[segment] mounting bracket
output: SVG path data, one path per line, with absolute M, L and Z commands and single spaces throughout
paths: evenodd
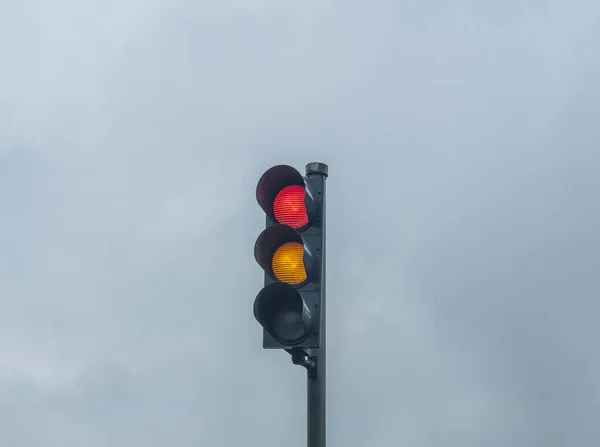
M 284 349 L 292 356 L 292 363 L 303 367 L 307 369 L 308 377 L 311 378 L 316 378 L 317 374 L 317 357 L 311 355 L 305 351 L 301 348 L 293 348 L 289 349 Z

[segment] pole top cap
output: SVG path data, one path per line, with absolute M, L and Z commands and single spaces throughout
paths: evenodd
M 313 175 L 319 175 L 326 178 L 328 177 L 328 165 L 324 163 L 318 162 L 312 162 L 307 164 L 305 169 L 306 175 L 307 177 Z

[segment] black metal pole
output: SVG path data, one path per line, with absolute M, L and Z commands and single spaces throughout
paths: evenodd
M 316 364 L 316 368 L 307 368 L 307 447 L 326 447 L 326 281 L 326 179 L 328 175 L 328 166 L 323 163 L 309 163 L 306 167 L 306 177 L 319 176 L 323 178 L 323 209 L 321 219 L 323 239 L 322 249 L 321 294 L 320 345 L 319 349 L 312 349 L 309 355 L 309 359 Z

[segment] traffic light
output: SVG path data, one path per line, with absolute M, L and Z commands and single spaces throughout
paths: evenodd
M 327 176 L 327 166 L 321 163 L 312 163 L 307 166 L 305 177 L 291 166 L 279 165 L 270 168 L 261 176 L 256 189 L 256 199 L 266 215 L 266 227 L 257 239 L 254 249 L 255 259 L 265 273 L 264 287 L 258 294 L 254 303 L 254 316 L 263 328 L 263 348 L 270 349 L 308 348 L 313 349 L 319 348 L 322 334 L 321 324 L 325 266 L 324 260 L 325 242 L 325 180 Z

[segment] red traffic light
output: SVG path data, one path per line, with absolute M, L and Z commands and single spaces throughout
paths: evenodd
M 324 163 L 311 163 L 306 166 L 305 176 L 289 165 L 274 166 L 265 171 L 256 185 L 256 200 L 266 216 L 265 228 L 257 238 L 254 248 L 255 259 L 264 271 L 264 287 L 254 300 L 254 316 L 263 328 L 263 345 L 264 349 L 301 348 L 313 349 L 321 347 L 321 316 L 324 311 L 325 287 L 324 279 L 325 273 L 324 259 L 325 247 L 325 194 L 328 169 Z
M 290 166 L 284 165 L 279 165 L 273 167 L 266 171 L 260 179 L 257 185 L 256 194 L 257 201 L 263 210 L 273 222 L 290 226 L 294 229 L 300 231 L 309 225 L 310 221 L 310 213 L 307 207 L 307 198 L 310 203 L 312 198 L 306 187 L 304 178 L 297 170 Z
M 305 203 L 305 187 L 296 185 L 291 185 L 282 189 L 277 195 L 274 201 L 273 207 L 274 215 L 278 223 L 288 225 L 297 230 L 303 228 L 308 225 L 309 221 Z

